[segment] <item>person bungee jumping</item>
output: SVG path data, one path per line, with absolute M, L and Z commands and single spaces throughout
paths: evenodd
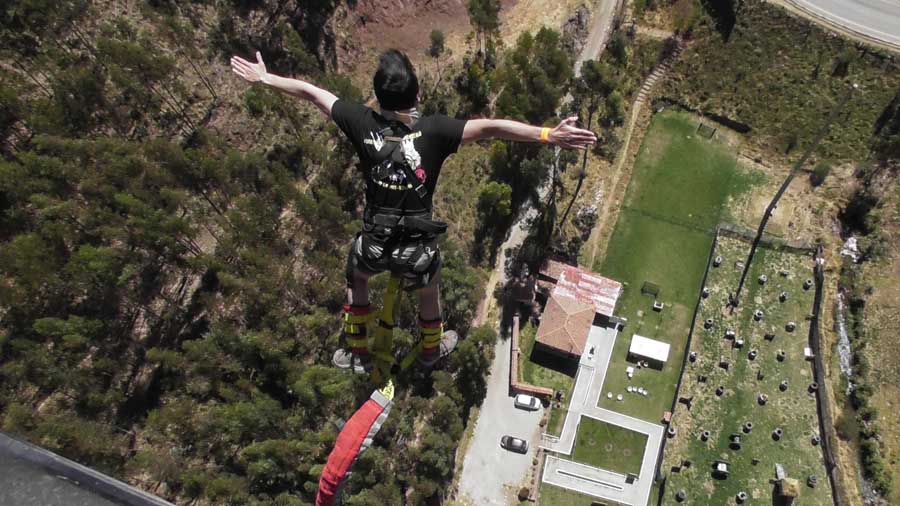
M 344 335 L 347 349 L 338 350 L 333 357 L 334 365 L 361 373 L 371 370 L 372 362 L 367 335 L 375 314 L 369 300 L 368 280 L 372 275 L 386 271 L 403 276 L 408 290 L 418 290 L 420 334 L 423 342 L 417 361 L 423 368 L 430 369 L 456 342 L 456 332 L 444 331 L 439 294 L 441 256 L 436 243 L 438 236 L 446 231 L 446 223 L 432 220 L 432 198 L 443 162 L 463 144 L 487 139 L 550 143 L 565 148 L 583 149 L 597 142 L 595 133 L 575 127 L 577 117 L 567 117 L 554 128 L 533 126 L 511 120 L 495 119 L 459 120 L 439 114 L 423 116 L 417 111 L 419 86 L 413 66 L 405 54 L 394 48 L 381 53 L 372 84 L 380 110 L 340 99 L 330 92 L 302 80 L 282 77 L 268 73 L 259 51 L 255 63 L 236 56 L 231 59 L 232 70 L 248 82 L 259 82 L 312 103 L 335 122 L 351 141 L 361 162 L 360 167 L 366 182 L 366 201 L 362 229 L 354 240 L 348 257 L 346 274 L 348 301 L 344 308 Z

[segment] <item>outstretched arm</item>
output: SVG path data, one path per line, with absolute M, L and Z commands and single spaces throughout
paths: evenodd
M 577 115 L 562 120 L 555 128 L 548 128 L 543 139 L 542 132 L 544 128 L 525 124 L 517 121 L 498 119 L 477 119 L 467 121 L 463 131 L 462 144 L 479 140 L 495 138 L 507 140 L 527 142 L 545 142 L 557 145 L 564 148 L 584 149 L 596 142 L 597 137 L 593 132 L 576 127 Z
M 331 117 L 332 107 L 337 98 L 334 94 L 304 81 L 282 77 L 268 73 L 262 60 L 260 52 L 256 52 L 257 63 L 253 63 L 234 55 L 231 60 L 231 67 L 234 72 L 249 82 L 261 82 L 278 90 L 311 102 L 327 116 Z

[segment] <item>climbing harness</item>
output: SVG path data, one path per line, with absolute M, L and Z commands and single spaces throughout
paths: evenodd
M 435 240 L 447 230 L 447 224 L 432 219 L 428 188 L 425 183 L 427 175 L 422 166 L 421 157 L 414 147 L 414 140 L 421 136 L 421 132 L 411 132 L 407 126 L 395 121 L 386 127 L 365 140 L 377 150 L 373 165 L 367 170 L 367 206 L 364 214 L 363 229 L 354 240 L 347 266 L 348 285 L 352 283 L 352 273 L 356 268 L 370 274 L 386 271 L 402 275 L 407 281 L 405 288 L 410 291 L 428 285 L 440 267 L 440 254 Z

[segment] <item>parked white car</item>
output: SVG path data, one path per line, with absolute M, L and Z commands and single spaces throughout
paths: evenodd
M 528 410 L 535 410 L 539 408 L 540 404 L 539 399 L 533 396 L 525 394 L 518 394 L 515 398 L 515 406 L 518 408 Z

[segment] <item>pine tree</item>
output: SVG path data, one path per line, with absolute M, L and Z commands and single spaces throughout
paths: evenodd
M 488 46 L 488 42 L 496 33 L 499 29 L 500 23 L 499 18 L 499 14 L 501 7 L 500 0 L 468 0 L 467 9 L 469 15 L 470 23 L 475 30 L 476 36 L 476 49 L 483 61 L 486 57 L 486 51 Z

